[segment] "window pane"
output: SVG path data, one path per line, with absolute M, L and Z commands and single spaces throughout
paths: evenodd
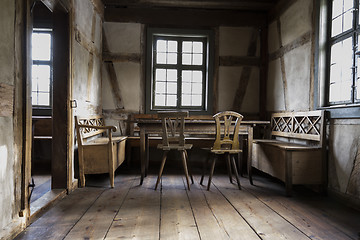
M 166 95 L 161 95 L 157 94 L 155 97 L 155 106 L 165 106 L 165 99 Z
M 167 64 L 177 64 L 177 53 L 168 53 L 167 56 Z
M 32 35 L 32 56 L 33 60 L 41 60 L 48 61 L 50 60 L 51 52 L 51 34 L 47 33 L 38 33 L 34 32 Z
M 353 4 L 353 0 L 333 0 L 332 11 L 332 29 L 331 36 L 333 37 L 350 29 L 353 27 L 353 11 L 352 11 L 354 7 Z
M 192 98 L 192 106 L 201 106 L 202 104 L 202 99 L 201 95 L 193 95 Z
M 331 51 L 330 79 L 330 87 L 329 100 L 330 102 L 349 101 L 351 100 L 352 71 L 353 69 L 353 55 L 352 38 L 349 38 L 337 43 L 332 46 Z
M 191 94 L 191 83 L 185 82 L 183 82 L 182 85 L 182 93 L 185 94 Z
M 167 99 L 166 106 L 171 106 L 175 107 L 176 105 L 176 95 L 167 95 Z
M 191 95 L 187 95 L 183 94 L 182 97 L 182 106 L 191 106 Z
M 166 83 L 164 82 L 157 82 L 156 84 L 155 91 L 156 93 L 160 93 L 164 94 L 165 92 Z
M 192 93 L 195 94 L 202 94 L 202 84 L 200 83 L 195 83 L 193 84 L 192 85 Z
M 50 97 L 49 93 L 40 93 L 39 91 L 38 96 L 38 101 L 37 105 L 48 106 L 50 105 Z
M 334 18 L 338 16 L 342 13 L 343 5 L 342 7 L 343 1 L 344 0 L 333 0 L 332 13 L 332 18 Z
M 166 64 L 166 53 L 157 53 L 157 62 L 155 63 L 160 64 Z
M 182 71 L 182 81 L 185 82 L 191 82 L 192 76 L 192 71 Z
M 168 41 L 168 48 L 167 52 L 173 52 L 177 53 L 177 41 Z
M 350 11 L 346 12 L 343 16 L 343 32 L 344 32 L 352 28 L 353 20 L 353 15 L 352 11 Z
M 156 49 L 157 52 L 166 52 L 166 42 L 168 41 L 162 40 L 157 40 L 157 44 Z
M 184 41 L 183 43 L 182 52 L 185 53 L 191 53 L 192 51 L 192 42 L 190 41 Z
M 193 54 L 193 65 L 202 65 L 202 61 L 203 63 L 202 58 L 202 54 Z
M 177 83 L 168 82 L 167 85 L 167 94 L 177 94 Z
M 155 77 L 156 81 L 162 80 L 160 81 L 165 81 L 166 79 L 166 69 L 156 69 L 156 79 Z
M 345 12 L 352 9 L 353 7 L 353 5 L 354 1 L 352 0 L 344 0 L 344 9 L 343 7 L 344 11 Z
M 193 71 L 193 77 L 192 81 L 195 82 L 202 82 L 203 78 L 202 75 L 202 71 Z
M 167 81 L 177 81 L 177 70 L 170 69 L 168 70 L 167 71 Z
M 192 62 L 191 61 L 192 54 L 182 54 L 182 64 L 187 65 L 191 65 Z
M 193 42 L 193 52 L 196 53 L 203 53 L 203 43 L 201 42 Z
M 341 33 L 342 31 L 342 16 L 340 16 L 338 17 L 334 19 L 333 18 L 332 25 L 332 32 L 331 36 L 333 37 Z

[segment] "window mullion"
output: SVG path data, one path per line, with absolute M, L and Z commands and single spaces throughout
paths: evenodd
M 177 107 L 180 108 L 182 107 L 182 95 L 181 97 L 182 89 L 182 44 L 183 40 L 179 39 L 178 40 L 178 48 L 177 65 L 177 70 L 178 68 L 177 77 L 177 85 L 178 83 L 177 92 Z

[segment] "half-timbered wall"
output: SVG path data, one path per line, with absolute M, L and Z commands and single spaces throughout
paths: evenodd
M 267 100 L 266 108 L 267 112 L 281 111 L 285 110 L 290 111 L 303 111 L 315 109 L 314 102 L 314 71 L 315 37 L 314 39 L 315 23 L 314 14 L 316 13 L 315 4 L 316 1 L 308 0 L 295 0 L 290 6 L 285 9 L 279 11 L 274 15 L 269 23 L 268 30 L 268 39 L 269 61 L 267 89 Z M 359 127 L 360 123 L 360 119 L 331 119 L 327 127 L 329 148 L 328 155 L 328 176 L 330 192 L 334 193 L 351 201 L 358 201 L 360 197 L 360 159 L 359 155 L 360 137 Z
M 104 113 L 107 117 L 107 121 L 117 125 L 131 113 L 143 113 L 145 108 L 145 85 L 143 73 L 144 69 L 145 57 L 143 50 L 145 47 L 144 37 L 145 31 L 145 25 L 140 23 L 124 22 L 104 22 L 104 61 L 102 71 L 102 85 L 103 105 Z M 253 27 L 221 27 L 213 28 L 216 36 L 215 51 L 219 53 L 218 59 L 215 66 L 214 95 L 212 99 L 214 108 L 213 111 L 235 110 L 249 116 L 249 112 L 254 118 L 258 117 L 259 111 L 259 42 L 260 42 L 258 29 Z M 250 59 L 250 64 L 246 61 Z

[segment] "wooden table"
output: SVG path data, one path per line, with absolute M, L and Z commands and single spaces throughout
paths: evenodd
M 149 134 L 157 134 L 161 135 L 162 131 L 161 120 L 157 119 L 153 117 L 145 116 L 147 117 L 136 117 L 131 121 L 136 122 L 140 130 L 140 147 L 141 169 L 141 173 L 140 186 L 143 182 L 143 180 L 146 175 L 149 158 Z M 207 117 L 203 119 L 192 117 L 185 120 L 185 135 L 204 136 L 215 136 L 215 121 L 211 118 Z M 248 140 L 248 143 L 251 143 L 253 139 L 253 127 L 260 125 L 267 125 L 271 123 L 268 121 L 245 121 L 245 120 L 241 122 L 239 134 L 247 136 Z M 248 155 L 247 168 L 249 174 L 251 170 L 252 144 L 248 144 Z

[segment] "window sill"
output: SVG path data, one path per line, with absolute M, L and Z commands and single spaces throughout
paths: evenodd
M 343 119 L 356 118 L 360 118 L 360 104 L 354 104 L 350 105 L 338 105 L 323 107 L 318 107 L 319 110 L 325 110 L 328 112 L 329 112 L 328 118 L 331 119 Z

